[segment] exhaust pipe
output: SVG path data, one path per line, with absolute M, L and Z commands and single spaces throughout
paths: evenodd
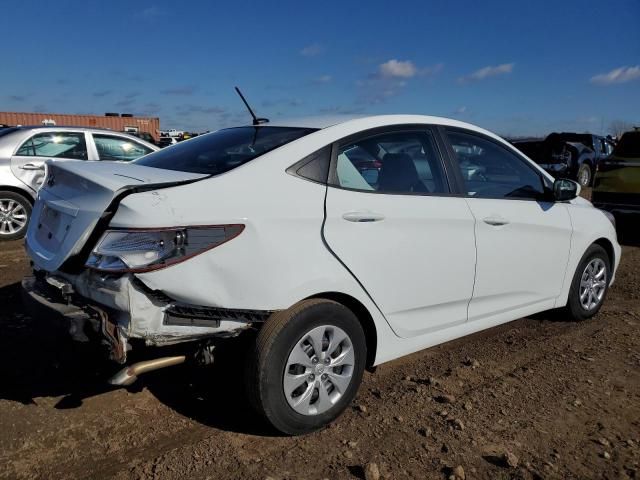
M 121 386 L 127 386 L 133 384 L 137 379 L 139 375 L 152 371 L 184 363 L 187 360 L 185 355 L 180 356 L 164 357 L 152 360 L 138 362 L 124 368 L 114 375 L 109 381 L 110 385 Z

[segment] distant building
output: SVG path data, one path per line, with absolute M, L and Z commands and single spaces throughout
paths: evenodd
M 26 125 L 69 126 L 103 128 L 119 132 L 138 133 L 146 132 L 152 135 L 156 141 L 159 139 L 160 121 L 158 117 L 139 117 L 128 114 L 108 113 L 103 116 L 95 115 L 85 115 L 41 113 L 0 112 L 0 124 L 4 124 L 10 126 Z

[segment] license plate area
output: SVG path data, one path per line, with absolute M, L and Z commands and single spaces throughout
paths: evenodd
M 57 251 L 61 246 L 69 230 L 74 217 L 50 207 L 45 204 L 38 220 L 36 237 L 38 244 L 51 252 Z

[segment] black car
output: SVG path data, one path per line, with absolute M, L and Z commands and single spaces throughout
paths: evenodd
M 598 135 L 563 132 L 559 133 L 550 133 L 544 140 L 512 140 L 511 143 L 555 177 L 559 177 L 575 179 L 583 186 L 591 186 L 597 166 L 601 159 L 605 158 L 613 152 L 613 143 L 607 138 Z

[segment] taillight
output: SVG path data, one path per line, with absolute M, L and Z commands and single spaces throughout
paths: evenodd
M 130 272 L 135 273 L 151 271 L 167 267 L 183 261 L 220 245 L 238 236 L 244 229 L 244 225 L 238 224 L 224 225 L 147 229 L 119 229 L 107 230 L 96 245 L 85 265 L 86 267 L 101 271 L 117 273 Z

